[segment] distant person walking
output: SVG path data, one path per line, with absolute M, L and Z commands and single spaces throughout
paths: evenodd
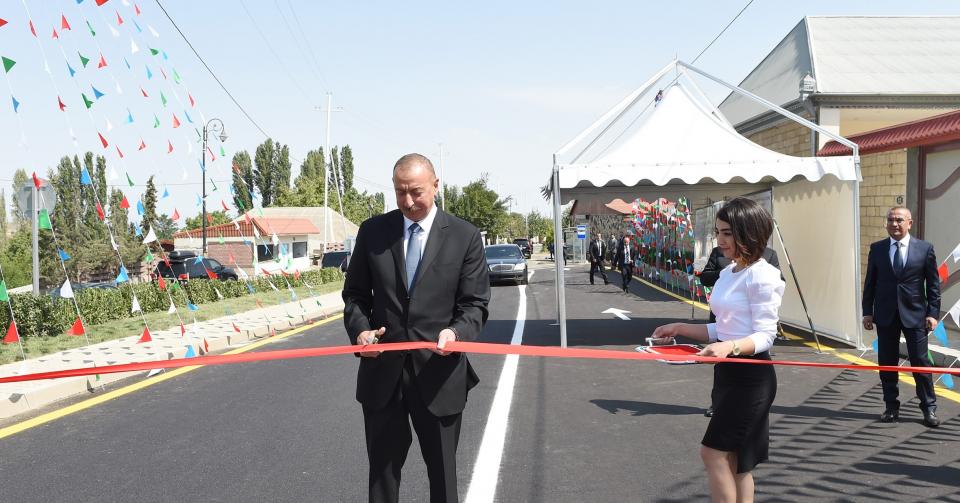
M 594 285 L 594 273 L 598 270 L 606 286 L 609 282 L 605 272 L 603 264 L 606 247 L 600 233 L 596 233 L 594 238 L 589 247 L 590 273 L 589 272 L 590 284 Z

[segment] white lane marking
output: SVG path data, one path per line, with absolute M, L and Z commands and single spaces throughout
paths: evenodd
M 464 503 L 484 503 L 493 502 L 496 493 L 512 398 L 518 364 L 518 355 L 507 355 L 500 376 L 476 459 L 472 476 Z M 518 310 L 511 345 L 521 345 L 526 315 L 526 285 L 519 285 Z M 531 271 L 528 280 L 532 277 L 535 271 Z
M 602 310 L 602 314 L 612 314 L 619 318 L 623 320 L 630 320 L 630 317 L 626 316 L 626 313 L 630 313 L 630 311 L 623 310 L 618 308 L 609 308 L 603 312 Z

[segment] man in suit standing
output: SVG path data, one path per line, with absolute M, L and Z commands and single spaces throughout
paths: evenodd
M 606 250 L 606 246 L 603 241 L 601 233 L 596 233 L 594 240 L 591 243 L 589 248 L 590 270 L 590 284 L 594 285 L 594 274 L 597 269 L 603 279 L 605 285 L 610 284 L 604 270 L 603 263 Z
M 415 431 L 428 471 L 431 502 L 457 502 L 456 454 L 462 415 L 468 392 L 479 380 L 465 354 L 444 351 L 445 344 L 458 340 L 472 341 L 478 337 L 487 318 L 490 293 L 488 270 L 480 234 L 474 226 L 437 208 L 434 201 L 439 184 L 432 163 L 420 154 L 407 154 L 394 165 L 393 180 L 398 209 L 369 219 L 360 226 L 343 290 L 345 326 L 350 342 L 361 346 L 356 398 L 362 405 L 369 466 L 369 502 L 397 502 L 402 468 L 412 441 L 410 423 Z M 438 343 L 436 349 L 382 353 L 375 350 L 377 342 L 401 342 L 426 341 Z
M 887 212 L 886 229 L 890 237 L 870 245 L 862 302 L 864 328 L 871 331 L 876 324 L 878 335 L 878 364 L 896 366 L 899 362 L 899 338 L 903 333 L 911 365 L 916 367 L 933 366 L 928 356 L 928 332 L 936 327 L 940 309 L 940 283 L 934 249 L 930 243 L 911 237 L 912 215 L 907 208 L 898 205 Z M 914 373 L 916 391 L 924 418 L 923 423 L 929 427 L 938 427 L 940 422 L 936 414 L 936 399 L 932 377 L 930 373 Z M 880 418 L 881 422 L 894 422 L 899 419 L 898 372 L 879 372 L 886 407 Z
M 711 252 L 705 265 L 699 277 L 700 281 L 703 286 L 712 288 L 719 279 L 720 272 L 728 266 L 732 261 L 724 256 L 719 247 L 714 247 Z M 779 269 L 779 261 L 776 251 L 771 248 L 767 247 L 764 251 L 762 258 L 768 263 Z M 714 405 L 717 401 L 718 397 L 713 394 L 711 396 L 711 406 L 705 410 L 704 416 L 708 417 L 712 417 L 714 413 Z M 716 323 L 716 317 L 712 310 L 709 313 L 709 323 Z M 780 331 L 779 323 L 778 325 L 778 336 Z M 783 277 L 781 273 L 781 281 Z
M 635 256 L 635 252 L 631 245 L 631 241 L 629 236 L 624 236 L 618 244 L 614 260 L 614 264 L 620 269 L 622 277 L 622 286 L 623 292 L 627 292 L 629 284 L 632 278 L 633 266 Z

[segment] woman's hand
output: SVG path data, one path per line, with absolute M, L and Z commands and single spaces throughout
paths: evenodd
M 674 343 L 673 339 L 681 334 L 681 330 L 684 325 L 683 323 L 671 323 L 656 328 L 651 338 L 654 345 L 670 344 Z
M 710 344 L 704 347 L 697 355 L 700 356 L 714 357 L 725 358 L 731 354 L 733 350 L 733 343 L 730 341 L 722 341 Z

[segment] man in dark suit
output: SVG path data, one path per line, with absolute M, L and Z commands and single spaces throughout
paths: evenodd
M 911 237 L 912 217 L 909 209 L 897 206 L 888 210 L 886 228 L 890 238 L 871 244 L 862 298 L 863 325 L 866 330 L 872 330 L 875 324 L 878 332 L 878 364 L 896 366 L 899 362 L 899 340 L 902 332 L 911 365 L 916 367 L 933 366 L 928 356 L 928 332 L 937 326 L 940 307 L 940 283 L 934 249 L 930 243 Z M 932 377 L 930 373 L 914 373 L 916 391 L 924 418 L 923 423 L 929 427 L 937 427 L 940 422 L 936 414 L 936 399 Z M 880 372 L 885 408 L 880 418 L 882 422 L 894 422 L 899 419 L 898 372 Z
M 412 442 L 410 427 L 412 421 L 427 468 L 432 502 L 454 502 L 458 500 L 456 458 L 462 415 L 468 392 L 479 381 L 465 354 L 445 352 L 444 345 L 455 340 L 475 341 L 487 318 L 490 295 L 489 276 L 481 237 L 475 226 L 437 209 L 434 200 L 439 184 L 430 160 L 420 154 L 409 154 L 399 159 L 394 167 L 393 182 L 399 209 L 367 220 L 360 227 L 343 290 L 345 327 L 351 343 L 365 346 L 360 353 L 356 398 L 362 404 L 369 465 L 369 500 L 373 502 L 398 502 L 401 470 Z M 437 349 L 384 353 L 374 350 L 378 342 L 436 341 Z
M 620 269 L 622 277 L 622 288 L 624 292 L 628 292 L 628 286 L 632 278 L 633 267 L 634 261 L 636 257 L 636 253 L 631 244 L 631 240 L 629 236 L 625 236 L 618 242 L 613 263 Z
M 724 256 L 719 247 L 714 247 L 711 252 L 705 265 L 699 277 L 701 284 L 711 288 L 715 285 L 720 276 L 720 272 L 728 266 L 732 261 Z M 778 258 L 776 251 L 771 248 L 767 247 L 761 257 L 768 263 L 779 269 L 780 268 Z M 718 397 L 713 394 L 711 396 L 711 406 L 703 412 L 706 417 L 712 417 L 714 412 L 714 405 Z M 712 310 L 709 313 L 709 322 L 713 323 L 717 320 Z
M 606 286 L 609 282 L 604 269 L 603 263 L 606 250 L 606 246 L 603 241 L 601 233 L 596 233 L 594 240 L 591 243 L 589 247 L 590 271 L 590 284 L 594 285 L 594 273 L 598 270 Z

